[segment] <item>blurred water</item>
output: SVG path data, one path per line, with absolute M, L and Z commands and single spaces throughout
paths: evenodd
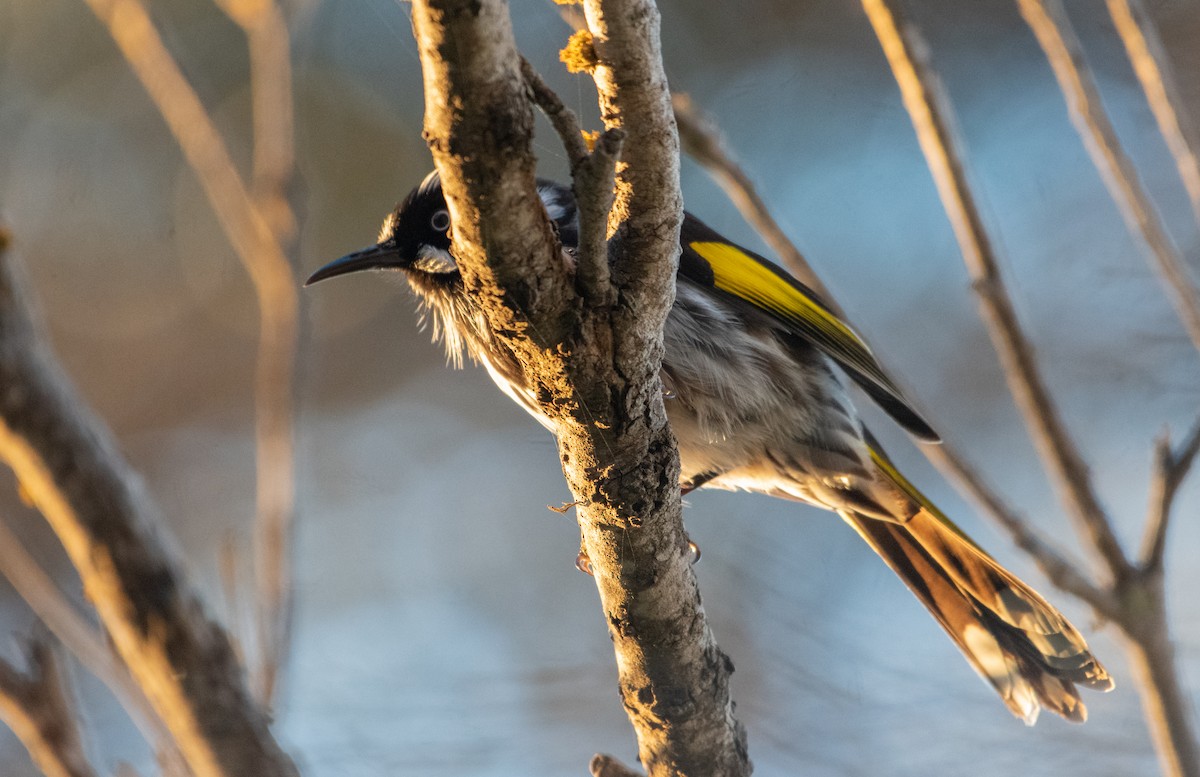
M 416 326 L 412 302 L 399 283 L 352 276 L 304 293 L 310 342 L 303 367 L 295 641 L 276 728 L 309 775 L 461 775 L 578 774 L 596 750 L 634 761 L 636 747 L 618 698 L 611 651 L 591 580 L 572 569 L 578 541 L 573 519 L 545 509 L 568 500 L 551 439 L 474 370 L 453 374 Z M 0 1 L 0 207 L 15 233 L 61 355 L 83 391 L 113 425 L 170 519 L 191 576 L 221 615 L 237 625 L 245 603 L 223 601 L 217 568 L 222 542 L 247 542 L 253 510 L 252 365 L 256 311 L 250 288 L 160 121 L 82 3 Z M 854 775 L 1150 775 L 1155 765 L 1118 644 L 1072 600 L 1054 593 L 1016 553 L 941 483 L 895 429 L 870 410 L 867 415 L 900 465 L 987 547 L 1076 618 L 1119 680 L 1114 694 L 1087 697 L 1093 719 L 1082 728 L 1048 718 L 1029 731 L 1009 716 L 930 618 L 867 548 L 830 515 L 764 498 L 716 493 L 690 496 L 687 527 L 705 554 L 697 570 L 715 635 L 737 665 L 733 689 L 759 774 Z M 737 4 L 662 3 L 669 76 L 713 113 L 782 220 L 855 320 L 953 439 L 1047 532 L 1074 549 L 1069 529 L 1022 434 L 972 306 L 961 261 L 878 46 L 855 3 L 759 1 Z M 1197 407 L 1197 360 L 1077 141 L 1050 73 L 1010 2 L 924 3 L 920 12 L 971 153 L 970 172 L 1044 368 L 1126 539 L 1139 536 L 1152 438 L 1166 425 L 1181 432 Z M 403 5 L 308 3 L 296 12 L 302 264 L 306 270 L 373 239 L 381 217 L 430 166 L 420 138 L 420 75 Z M 1071 3 L 1118 128 L 1191 262 L 1200 244 L 1172 169 L 1122 56 L 1094 3 Z M 237 32 L 203 1 L 155 3 L 171 45 L 246 159 L 245 62 Z M 1168 562 L 1178 649 L 1193 692 L 1200 667 L 1197 548 L 1197 485 L 1183 491 Z M 555 57 L 567 33 L 548 2 L 520 2 L 513 8 L 521 44 L 569 102 L 594 118 L 586 81 L 562 74 Z M 147 759 L 129 724 L 93 680 L 82 679 L 92 747 L 103 764 Z M 1194 114 L 1200 102 L 1197 10 L 1179 2 L 1154 4 Z M 761 246 L 700 170 L 684 164 L 688 207 L 730 237 Z M 0 507 L 79 597 L 59 550 L 5 485 Z M 4 587 L 0 630 L 24 635 L 30 616 Z M 7 731 L 0 732 L 4 774 L 34 774 Z M 562 177 L 564 164 L 552 134 L 537 140 L 545 172 Z

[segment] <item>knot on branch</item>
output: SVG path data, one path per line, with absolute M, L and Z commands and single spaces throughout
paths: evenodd
M 599 63 L 599 59 L 595 50 L 593 34 L 584 28 L 572 34 L 566 45 L 559 53 L 559 57 L 570 73 L 592 72 Z

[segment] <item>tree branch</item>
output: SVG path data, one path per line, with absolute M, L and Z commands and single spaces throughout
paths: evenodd
M 582 296 L 593 308 L 611 305 L 615 295 L 612 287 L 609 264 L 608 221 L 613 204 L 616 167 L 623 147 L 625 134 L 620 128 L 607 128 L 596 140 L 592 150 L 573 174 L 573 187 L 579 212 L 579 243 L 577 255 L 577 278 Z
M 1141 568 L 1112 587 L 1098 587 L 1075 565 L 1051 547 L 995 493 L 965 459 L 948 444 L 920 446 L 930 461 L 987 515 L 1003 527 L 1057 587 L 1088 602 L 1099 615 L 1117 623 L 1128 639 L 1128 650 L 1140 680 L 1139 693 L 1161 758 L 1169 775 L 1196 775 L 1197 751 L 1191 731 L 1189 703 L 1175 672 L 1162 588 L 1161 554 L 1154 569 L 1148 560 L 1162 551 L 1171 497 L 1200 447 L 1200 420 L 1188 439 L 1173 453 L 1167 445 L 1160 446 L 1158 485 L 1154 487 Z M 680 130 L 705 134 L 694 141 L 698 159 L 717 178 L 724 177 L 737 196 L 731 196 L 752 224 L 762 220 L 747 211 L 757 208 L 765 213 L 765 206 L 754 204 L 747 191 L 748 179 L 728 157 L 722 159 L 712 150 L 718 146 L 715 130 L 701 123 Z M 816 280 L 805 263 L 801 277 Z M 780 251 L 782 255 L 800 256 L 797 251 Z M 883 25 L 894 27 L 894 20 L 884 19 Z M 681 129 L 687 119 L 680 118 Z
M 76 724 L 76 716 L 57 661 L 49 646 L 43 642 L 33 642 L 30 651 L 28 675 L 24 675 L 0 659 L 0 715 L 25 746 L 36 766 L 48 777 L 97 777 L 88 760 Z
M 1107 0 L 1110 14 L 1165 141 L 1173 157 L 1191 204 L 1195 220 L 1200 226 L 1200 166 L 1195 149 L 1198 145 L 1195 132 L 1185 113 L 1176 110 L 1175 106 L 1183 105 L 1168 57 L 1154 24 L 1140 0 Z
M 269 735 L 266 719 L 246 693 L 241 674 L 224 632 L 206 617 L 198 600 L 177 578 L 173 566 L 153 532 L 160 519 L 106 428 L 88 411 L 46 351 L 24 306 L 13 262 L 0 253 L 0 384 L 9 388 L 0 394 L 0 453 L 60 539 L 117 650 L 171 732 L 196 777 L 220 775 L 295 775 L 295 768 Z
M 1165 551 L 1166 537 L 1176 493 L 1189 472 L 1200 449 L 1200 419 L 1197 419 L 1184 441 L 1174 450 L 1166 433 L 1157 441 L 1155 448 L 1155 464 L 1150 487 L 1150 509 L 1138 562 L 1144 572 L 1161 575 Z
M 253 120 L 253 195 L 281 243 L 290 243 L 295 230 L 295 219 L 286 195 L 294 169 L 295 155 L 290 37 L 284 14 L 275 0 L 215 0 L 216 4 L 242 29 L 247 38 L 249 51 Z
M 1129 639 L 1128 653 L 1139 676 L 1139 694 L 1164 772 L 1176 777 L 1200 776 L 1200 750 L 1192 727 L 1190 706 L 1176 670 L 1165 610 L 1162 576 L 1134 567 L 1125 557 L 1108 518 L 1095 497 L 1085 465 L 1060 421 L 1036 370 L 1031 347 L 1019 327 L 982 227 L 982 222 L 970 198 L 952 129 L 950 108 L 924 58 L 926 49 L 915 30 L 896 23 L 894 0 L 863 0 L 896 76 L 923 149 L 956 232 L 981 303 L 982 314 L 1005 369 L 1010 388 L 1048 471 L 1065 498 L 1077 525 L 1106 566 L 1112 582 L 1108 589 L 1116 606 L 1111 616 Z M 1045 8 L 1052 6 L 1061 23 L 1066 21 L 1057 0 L 1019 0 L 1023 13 L 1037 33 L 1074 105 L 1073 114 L 1087 144 L 1093 136 L 1082 132 L 1084 117 L 1090 126 L 1109 125 L 1098 105 L 1094 88 L 1067 89 L 1066 75 L 1079 87 L 1081 70 L 1072 66 L 1070 52 Z M 1092 145 L 1089 150 L 1107 154 L 1111 161 L 1117 147 Z M 1144 226 L 1153 216 L 1153 210 L 1137 215 Z M 1165 522 L 1151 531 L 1165 531 Z M 1125 184 L 1137 179 L 1126 175 Z
M 628 139 L 618 173 L 616 204 L 609 220 L 616 305 L 583 305 L 535 191 L 531 142 L 532 118 L 506 8 L 500 0 L 416 0 L 412 16 L 425 76 L 426 133 L 450 208 L 455 252 L 468 296 L 481 308 L 498 343 L 514 354 L 541 409 L 555 426 L 564 472 L 577 502 L 584 549 L 589 557 L 617 655 L 622 697 L 639 737 L 642 761 L 651 775 L 740 775 L 748 773 L 743 734 L 732 719 L 728 697 L 729 664 L 709 633 L 685 551 L 679 496 L 677 451 L 667 423 L 661 393 L 662 326 L 671 303 L 681 214 L 676 146 L 657 46 L 657 11 L 647 3 L 614 3 L 589 8 L 606 126 L 624 131 Z
M 1020 11 L 1045 53 L 1066 100 L 1071 120 L 1130 230 L 1141 237 L 1149 250 L 1156 270 L 1194 346 L 1200 350 L 1200 295 L 1168 232 L 1162 224 L 1157 212 L 1142 186 L 1135 167 L 1122 148 L 1116 133 L 1103 109 L 1100 95 L 1084 59 L 1080 45 L 1060 0 L 1018 0 Z
M 522 75 L 533 99 L 553 126 L 564 146 L 572 173 L 585 161 L 589 153 L 578 118 L 562 101 L 526 58 L 521 57 Z
M 1037 366 L 1032 346 L 1021 327 L 1002 278 L 992 248 L 968 185 L 952 123 L 952 112 L 933 71 L 925 60 L 927 48 L 915 29 L 899 20 L 895 0 L 863 0 L 863 5 L 887 56 L 943 203 L 952 224 L 980 306 L 980 314 L 999 357 L 1009 389 L 1043 463 L 1077 527 L 1113 579 L 1119 580 L 1132 571 L 1092 485 L 1087 466 L 1061 420 Z
M 675 275 L 680 248 L 678 236 L 682 215 L 682 197 L 679 180 L 679 145 L 659 41 L 660 16 L 652 0 L 585 0 L 584 8 L 597 64 L 591 72 L 597 87 L 602 119 L 608 129 L 619 128 L 627 134 L 623 158 L 617 166 L 615 198 L 610 217 L 610 236 L 623 231 L 621 243 L 614 247 L 614 263 L 622 269 L 614 281 L 631 304 L 646 307 L 660 317 L 653 328 L 658 333 L 674 298 Z
M 568 109 L 527 60 L 521 58 L 522 72 L 534 100 L 554 126 L 567 152 L 572 173 L 574 193 L 579 214 L 579 242 L 577 254 L 577 282 L 584 299 L 594 307 L 612 304 L 613 294 L 609 270 L 607 232 L 609 215 L 613 202 L 615 168 L 623 146 L 625 133 L 618 128 L 608 128 L 595 140 L 593 148 L 589 150 L 576 116 Z
M 286 54 L 286 29 L 273 3 L 246 3 L 239 0 L 222 0 L 223 6 L 240 24 L 246 24 L 252 41 L 252 64 L 260 69 L 252 75 L 255 87 L 256 163 L 260 192 L 277 203 L 267 213 L 248 191 L 210 117 L 159 36 L 141 0 L 85 0 L 98 18 L 104 23 L 178 143 L 256 291 L 260 312 L 260 334 L 255 387 L 257 516 L 256 539 L 263 660 L 260 695 L 268 702 L 286 638 L 288 615 L 290 527 L 294 503 L 293 379 L 299 329 L 297 281 L 278 234 L 283 234 L 291 215 L 276 202 L 283 196 L 270 191 L 284 186 L 291 159 L 290 68 Z M 289 111 L 288 118 L 267 119 L 267 112 Z
M 673 97 L 673 106 L 681 143 L 685 152 L 705 168 L 739 210 L 746 221 L 759 233 L 792 275 L 819 294 L 835 313 L 842 314 L 841 310 L 803 255 L 789 238 L 770 212 L 753 183 L 723 144 L 722 139 L 708 116 L 686 95 L 677 93 Z
M 114 657 L 102 634 L 88 623 L 64 597 L 58 587 L 32 557 L 4 520 L 0 517 L 0 571 L 48 629 L 90 672 L 105 684 L 124 707 L 149 744 L 166 757 L 176 760 L 182 757 L 173 739 L 147 698 L 142 688 L 134 681 L 127 668 Z
M 640 773 L 630 768 L 611 756 L 603 754 L 596 754 L 589 764 L 589 771 L 592 777 L 643 777 Z

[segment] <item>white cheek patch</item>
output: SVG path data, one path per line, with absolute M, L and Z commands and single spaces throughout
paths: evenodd
M 415 269 L 429 273 L 450 273 L 457 270 L 456 262 L 448 251 L 427 245 L 423 245 L 419 248 L 417 260 L 412 264 Z

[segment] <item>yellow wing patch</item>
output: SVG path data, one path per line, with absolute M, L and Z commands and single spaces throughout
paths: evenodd
M 805 287 L 763 260 L 729 243 L 718 240 L 699 240 L 686 243 L 688 248 L 712 273 L 712 287 L 750 303 L 771 316 L 840 364 L 880 406 L 912 433 L 925 441 L 938 441 L 938 435 L 909 404 L 900 391 L 883 371 L 867 344 L 850 327 L 827 308 Z
M 688 245 L 709 263 L 714 275 L 714 285 L 803 328 L 815 337 L 825 340 L 826 345 L 843 350 L 847 341 L 869 354 L 870 350 L 858 335 L 843 322 L 788 281 L 733 245 L 721 242 L 697 242 Z

